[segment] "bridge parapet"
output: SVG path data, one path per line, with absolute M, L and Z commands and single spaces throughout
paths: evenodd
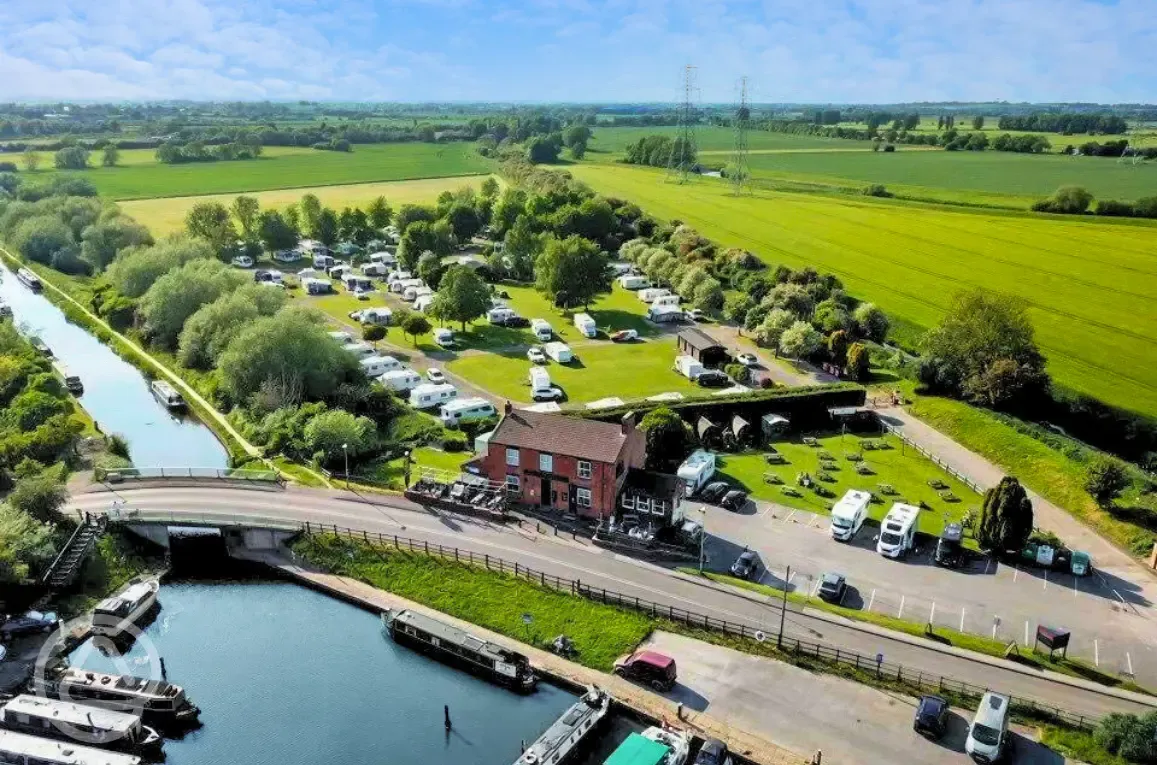
M 198 467 L 160 467 L 133 467 L 113 469 L 96 468 L 95 479 L 105 483 L 120 483 L 136 481 L 195 481 L 224 482 L 272 486 L 284 486 L 286 482 L 284 478 L 276 469 L 265 469 L 202 468 Z

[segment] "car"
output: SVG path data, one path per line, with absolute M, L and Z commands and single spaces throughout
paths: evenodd
M 846 591 L 846 578 L 840 573 L 829 572 L 822 575 L 818 592 L 819 597 L 827 602 L 837 603 L 841 601 Z
M 527 357 L 532 363 L 539 364 L 543 364 L 547 363 L 547 358 L 542 348 L 535 346 L 527 350 Z
M 741 353 L 736 356 L 736 361 L 740 364 L 746 367 L 751 367 L 759 365 L 759 358 L 754 354 L 744 352 L 746 353 Z
M 691 309 L 683 313 L 686 318 L 695 321 L 701 321 L 705 317 L 705 313 L 700 309 Z
M 426 377 L 429 382 L 437 384 L 446 383 L 446 376 L 440 369 L 432 367 L 426 370 Z
M 354 290 L 354 295 L 358 301 L 369 301 L 372 290 L 359 289 Z
M 563 397 L 563 391 L 556 386 L 551 386 L 550 388 L 534 390 L 532 396 L 533 400 L 537 402 L 548 401 L 557 401 Z
M 694 765 L 732 765 L 733 761 L 726 745 L 721 741 L 717 739 L 708 739 L 704 741 L 694 762 Z
M 251 268 L 254 264 L 254 259 L 247 255 L 241 255 L 232 258 L 232 265 L 241 268 Z
M 725 387 L 731 384 L 731 379 L 723 372 L 712 370 L 706 370 L 699 373 L 695 380 L 698 385 L 702 387 Z
M 734 562 L 730 568 L 731 575 L 740 579 L 749 580 L 754 578 L 758 570 L 758 560 L 755 552 L 745 548 L 745 549 Z
M 641 650 L 620 658 L 614 663 L 614 673 L 618 676 L 645 684 L 657 691 L 666 692 L 674 687 L 677 676 L 676 662 L 673 658 L 652 650 Z
M 933 695 L 926 695 L 919 698 L 912 728 L 918 733 L 932 739 L 940 739 L 946 731 L 949 713 L 949 704 L 944 698 Z
M 8 617 L 0 626 L 0 635 L 7 637 L 14 637 L 29 634 L 49 632 L 57 625 L 58 618 L 55 612 L 28 611 L 21 615 Z
M 721 499 L 730 489 L 730 484 L 724 481 L 711 482 L 705 485 L 700 492 L 701 499 L 708 502 L 715 502 Z
M 610 339 L 615 342 L 626 342 L 633 341 L 638 339 L 638 332 L 633 329 L 625 329 L 614 332 L 610 335 Z
M 505 318 L 498 322 L 499 325 L 509 328 L 524 328 L 530 326 L 530 320 L 522 316 L 514 315 Z
M 352 320 L 361 323 L 363 320 L 364 312 L 361 310 L 356 310 L 348 313 L 347 316 Z
M 739 490 L 731 490 L 726 493 L 720 501 L 720 505 L 725 508 L 734 512 L 738 512 L 746 505 L 748 498 L 747 492 Z

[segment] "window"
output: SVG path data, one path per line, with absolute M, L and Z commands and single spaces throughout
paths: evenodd
M 592 504 L 592 497 L 591 490 L 579 487 L 575 491 L 576 504 L 581 507 L 589 508 Z
M 506 465 L 514 467 L 518 467 L 520 463 L 520 456 L 518 448 L 507 448 L 506 450 Z
M 506 487 L 508 491 L 515 493 L 520 492 L 520 483 L 518 475 L 506 475 Z
M 591 462 L 579 460 L 578 463 L 578 477 L 584 479 L 589 479 L 592 475 L 592 466 Z
M 540 453 L 539 458 L 539 471 L 547 473 L 553 473 L 553 455 L 546 453 Z

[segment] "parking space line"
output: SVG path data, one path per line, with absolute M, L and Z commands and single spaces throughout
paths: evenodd
M 793 509 L 789 513 L 785 518 L 784 521 L 786 522 L 790 521 L 797 511 Z
M 819 516 L 817 515 L 813 515 L 811 522 L 810 521 L 808 525 L 814 527 L 819 518 Z
M 839 603 L 842 606 L 846 597 L 847 593 L 847 589 L 846 586 L 841 595 Z
M 1075 598 L 1078 595 L 1079 591 L 1079 578 L 1075 576 L 1073 578 L 1073 592 Z
M 1019 565 L 1015 565 L 1014 576 L 1014 581 L 1015 583 L 1017 579 L 1019 574 L 1020 568 L 1019 570 Z
M 785 584 L 790 585 L 792 581 L 792 580 L 797 572 L 795 571 L 791 571 L 793 572 L 790 572 L 788 577 Z
M 819 587 L 822 583 L 822 578 L 817 578 L 814 585 L 812 589 L 812 594 L 813 598 L 818 592 Z
M 1134 674 L 1132 662 L 1130 653 L 1126 651 L 1126 655 L 1128 670 L 1128 674 L 1131 676 L 1135 676 Z
M 1024 645 L 1027 646 L 1029 645 L 1029 622 L 1027 619 L 1024 624 Z
M 930 614 L 928 622 L 930 625 L 934 623 L 935 611 L 936 605 L 934 600 L 931 607 Z
M 986 562 L 985 575 L 988 575 L 991 569 L 992 565 L 992 558 L 988 558 Z
M 875 588 L 873 588 L 870 597 L 868 605 L 866 610 L 871 611 L 873 603 L 874 603 L 874 599 L 876 592 Z
M 898 613 L 897 616 L 898 619 L 902 618 L 905 602 L 905 597 L 907 596 L 902 595 Z
M 1095 666 L 1099 667 L 1099 647 L 1098 640 L 1094 638 L 1094 656 Z
M 1047 590 L 1047 588 L 1049 572 L 1046 569 L 1043 584 L 1042 590 L 1043 589 Z
M 960 624 L 959 630 L 962 634 L 964 631 L 965 613 L 965 608 L 962 607 L 961 611 Z

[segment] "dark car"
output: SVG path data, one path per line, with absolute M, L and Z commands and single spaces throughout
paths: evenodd
M 963 550 L 962 546 L 963 528 L 960 523 L 951 523 L 945 527 L 935 549 L 933 560 L 936 565 L 953 568 L 959 567 L 963 559 Z
M 50 632 L 57 624 L 57 616 L 55 612 L 29 611 L 21 615 L 4 617 L 0 615 L 0 636 L 7 638 L 30 634 Z
M 743 508 L 746 504 L 748 499 L 748 493 L 740 490 L 731 490 L 726 493 L 720 501 L 720 505 L 729 510 L 736 512 Z
M 658 652 L 647 650 L 639 650 L 632 654 L 621 658 L 615 662 L 614 669 L 615 674 L 647 685 L 656 691 L 669 691 L 675 684 L 677 673 L 674 659 Z
M 701 490 L 700 495 L 701 499 L 708 502 L 717 502 L 730 490 L 730 486 L 727 482 L 719 481 L 709 483 Z
M 707 739 L 701 747 L 693 765 L 732 765 L 733 762 L 726 745 L 721 741 L 717 739 Z
M 732 565 L 729 572 L 734 576 L 741 579 L 753 579 L 757 573 L 758 565 L 756 555 L 753 551 L 745 550 L 738 557 Z
M 506 318 L 500 322 L 500 325 L 509 328 L 522 328 L 530 326 L 530 320 L 522 316 L 515 315 Z
M 711 370 L 707 370 L 700 373 L 696 378 L 696 383 L 702 387 L 725 387 L 730 385 L 731 381 L 729 377 L 722 372 Z
M 846 578 L 841 574 L 829 572 L 822 575 L 818 593 L 820 598 L 829 602 L 837 603 L 842 599 L 846 589 Z
M 913 725 L 913 729 L 920 734 L 935 739 L 942 737 L 946 730 L 949 712 L 949 706 L 946 700 L 938 696 L 928 695 L 920 697 L 918 701 Z

